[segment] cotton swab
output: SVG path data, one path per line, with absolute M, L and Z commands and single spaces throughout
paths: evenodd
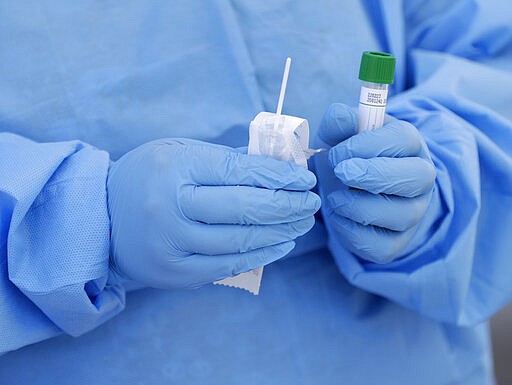
M 274 129 L 277 130 L 279 123 L 279 119 L 281 115 L 287 84 L 290 68 L 291 62 L 291 58 L 287 57 L 285 64 L 285 67 L 283 75 L 282 81 L 279 98 L 277 108 L 274 124 Z

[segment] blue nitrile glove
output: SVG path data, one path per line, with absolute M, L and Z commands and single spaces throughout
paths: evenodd
M 313 173 L 291 163 L 242 153 L 231 148 L 187 139 L 162 139 L 145 144 L 128 153 L 112 165 L 108 179 L 108 201 L 111 218 L 111 263 L 115 272 L 124 277 L 152 287 L 165 288 L 185 288 L 196 287 L 264 265 L 283 257 L 294 247 L 294 239 L 310 230 L 314 223 L 314 213 L 320 208 L 320 198 L 309 190 L 317 183 Z
M 350 107 L 340 104 L 334 104 L 329 107 L 322 120 L 318 135 L 322 145 L 332 147 L 329 152 L 315 157 L 315 166 L 319 180 L 319 188 L 323 203 L 323 213 L 330 234 L 339 238 L 345 247 L 361 258 L 376 263 L 387 263 L 402 256 L 429 206 L 436 176 L 436 172 L 427 147 L 420 134 L 414 126 L 407 122 L 388 117 L 383 128 L 356 134 L 357 128 L 357 115 Z

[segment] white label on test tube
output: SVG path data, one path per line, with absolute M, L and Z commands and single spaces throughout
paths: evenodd
M 377 129 L 382 127 L 384 122 L 388 91 L 387 87 L 380 89 L 374 88 L 370 88 L 363 86 L 361 89 L 358 113 L 358 130 L 360 131 Z

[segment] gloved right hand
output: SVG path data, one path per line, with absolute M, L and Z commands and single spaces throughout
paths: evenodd
M 294 248 L 294 239 L 310 230 L 314 223 L 314 213 L 320 208 L 320 198 L 309 190 L 317 183 L 314 174 L 292 163 L 258 156 L 243 154 L 231 148 L 188 139 L 162 139 L 145 144 L 128 153 L 112 165 L 108 179 L 108 203 L 111 220 L 111 266 L 118 275 L 151 287 L 166 288 L 192 288 L 265 265 L 284 256 Z
M 432 200 L 435 187 L 436 170 L 426 143 L 416 128 L 408 122 L 389 117 L 383 128 L 357 133 L 357 117 L 352 109 L 342 104 L 334 104 L 329 107 L 322 120 L 318 133 L 319 145 L 332 147 L 327 158 L 327 153 L 320 154 L 314 159 L 319 182 L 320 193 L 325 204 L 323 208 L 325 222 L 330 235 L 334 237 L 347 249 L 362 259 L 373 263 L 384 264 L 404 256 L 417 245 L 424 242 L 429 233 L 417 233 L 421 223 L 427 230 L 432 223 L 433 218 L 438 218 L 441 208 L 438 200 Z

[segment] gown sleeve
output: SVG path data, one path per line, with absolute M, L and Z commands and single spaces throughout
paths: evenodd
M 110 163 L 108 154 L 78 141 L 54 143 L 37 143 L 13 134 L 0 132 L 0 354 L 56 335 L 63 332 L 76 336 L 96 327 L 122 310 L 124 306 L 124 288 L 114 279 L 109 279 L 109 219 L 107 205 L 106 180 Z
M 436 1 L 372 2 L 374 6 L 368 11 L 370 19 L 379 20 L 374 24 L 386 47 L 397 55 L 400 61 L 394 95 L 390 100 L 388 112 L 396 117 L 413 123 L 425 138 L 437 170 L 436 186 L 430 206 L 406 252 L 400 259 L 383 266 L 366 262 L 349 253 L 334 239 L 330 239 L 330 247 L 342 272 L 353 285 L 382 296 L 431 318 L 456 325 L 474 325 L 486 320 L 508 303 L 512 296 L 512 7 L 508 1 L 461 0 L 457 1 Z

